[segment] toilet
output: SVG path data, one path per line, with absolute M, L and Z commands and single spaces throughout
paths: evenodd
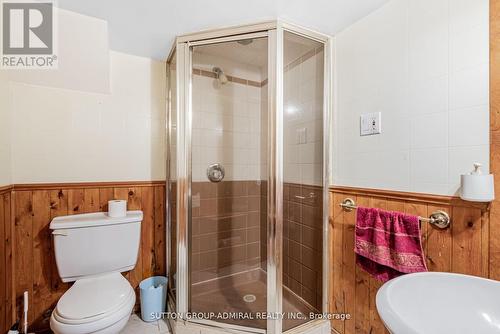
M 143 217 L 142 211 L 128 211 L 125 217 L 117 218 L 111 218 L 105 213 L 94 213 L 57 217 L 51 222 L 50 227 L 54 240 L 54 252 L 59 275 L 63 282 L 75 282 L 62 296 L 51 314 L 50 327 L 55 334 L 86 334 L 90 333 L 109 334 L 119 333 L 125 326 L 130 316 L 136 300 L 134 289 L 121 273 L 135 268 L 139 249 L 141 225 Z

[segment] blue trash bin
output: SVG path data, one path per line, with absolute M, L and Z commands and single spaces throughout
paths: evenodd
M 153 276 L 142 281 L 139 286 L 140 292 L 141 316 L 142 320 L 148 322 L 155 321 L 161 318 L 162 311 L 165 313 L 167 293 L 167 277 L 161 276 Z

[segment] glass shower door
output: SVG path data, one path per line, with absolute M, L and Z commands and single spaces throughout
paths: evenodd
M 324 44 L 285 30 L 283 40 L 283 152 L 283 284 L 284 306 L 285 312 L 299 312 L 303 314 L 321 313 L 323 300 L 323 260 L 324 198 L 326 188 L 324 174 L 324 137 L 323 133 L 324 123 Z M 283 328 L 288 329 L 309 321 L 308 316 L 301 320 L 284 317 Z
M 266 178 L 267 130 L 267 38 L 253 38 L 192 47 L 192 102 L 191 209 L 190 242 L 190 311 L 195 312 L 223 314 L 229 318 L 215 318 L 209 319 L 228 324 L 262 329 L 266 328 L 266 320 L 251 319 L 250 316 L 267 310 L 266 293 L 266 251 L 265 247 L 267 236 L 266 197 L 267 187 Z
M 299 331 L 325 325 L 328 321 L 312 320 L 309 313 L 327 312 L 327 286 L 324 279 L 328 266 L 326 246 L 328 242 L 328 186 L 327 182 L 330 102 L 329 94 L 331 79 L 323 75 L 331 69 L 329 37 L 279 21 L 223 30 L 198 33 L 180 36 L 176 42 L 177 112 L 170 119 L 170 135 L 177 131 L 176 140 L 169 141 L 169 147 L 176 150 L 177 155 L 170 154 L 170 166 L 176 165 L 176 174 L 170 174 L 171 196 L 175 185 L 177 194 L 169 200 L 171 208 L 176 206 L 176 213 L 170 212 L 172 240 L 170 258 L 171 273 L 176 294 L 176 309 L 187 325 L 194 322 L 217 327 L 217 331 L 242 330 L 249 332 L 276 334 L 290 330 Z M 265 319 L 275 312 L 283 312 L 283 317 Z

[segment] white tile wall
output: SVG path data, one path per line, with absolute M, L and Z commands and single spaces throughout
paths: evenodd
M 108 22 L 104 20 L 55 7 L 54 17 L 57 17 L 57 46 L 56 53 L 58 57 L 58 70 L 27 71 L 13 70 L 5 70 L 12 81 L 21 82 L 28 84 L 99 93 L 110 93 L 110 74 Z
M 474 162 L 481 162 L 487 168 L 489 161 L 489 96 L 488 0 L 392 0 L 383 7 L 356 23 L 336 36 L 336 115 L 334 151 L 334 184 L 442 194 L 457 194 L 460 174 L 470 171 Z M 382 112 L 382 135 L 359 137 L 359 115 L 370 112 Z
M 486 59 L 486 63 L 455 72 L 450 74 L 450 89 L 449 93 L 450 105 L 451 110 L 481 105 L 488 105 L 489 93 L 489 78 L 488 74 L 489 70 L 489 66 Z
M 193 181 L 207 181 L 206 170 L 209 165 L 215 163 L 220 163 L 224 166 L 226 174 L 225 180 L 261 180 L 261 115 L 261 88 L 242 84 L 229 82 L 221 86 L 216 79 L 198 75 L 193 75 L 193 132 L 192 175 Z M 227 59 L 220 58 L 214 59 L 209 55 L 195 52 L 193 59 L 194 67 L 209 70 L 214 66 L 220 66 L 227 74 L 261 82 L 261 73 L 260 68 L 238 63 Z
M 110 55 L 111 77 L 111 94 L 105 94 L 46 87 L 12 82 L 10 92 L 12 115 L 12 183 L 114 181 L 143 180 L 161 180 L 165 178 L 165 160 L 164 151 L 165 135 L 165 64 L 161 62 L 111 51 Z
M 323 175 L 323 130 L 322 126 L 323 122 L 323 65 L 324 53 L 320 52 L 284 73 L 284 182 L 318 185 L 322 185 Z M 305 130 L 306 134 L 305 143 L 299 143 L 297 138 L 299 130 Z
M 433 148 L 438 147 L 444 147 L 448 146 L 448 112 L 437 113 L 424 115 L 416 115 L 411 118 L 411 137 L 410 141 L 411 145 L 411 149 Z
M 91 163 L 86 157 L 96 160 L 95 151 L 85 146 L 81 152 L 81 145 L 73 142 L 74 138 L 88 129 L 88 141 L 92 142 L 96 140 L 96 131 L 100 126 L 96 114 L 106 108 L 96 102 L 110 99 L 104 98 L 113 95 L 110 91 L 111 65 L 108 43 L 108 26 L 106 21 L 62 9 L 56 8 L 58 20 L 58 70 L 34 71 L 2 70 L 0 76 L 0 185 L 23 182 L 57 182 L 83 180 L 87 181 L 102 180 L 95 172 L 101 167 L 103 159 L 91 167 L 87 168 Z M 154 93 L 163 88 L 162 80 L 156 88 L 154 80 L 162 78 L 149 76 L 154 66 L 150 60 L 139 76 L 148 76 L 147 86 L 152 90 L 143 96 L 143 102 L 154 99 Z M 21 120 L 18 128 L 13 126 L 16 120 Z M 17 153 L 20 144 L 26 151 Z M 115 154 L 107 154 L 108 158 L 115 158 Z M 146 170 L 150 174 L 149 158 Z M 77 176 L 80 167 L 84 172 Z M 104 150 L 110 146 L 97 149 Z M 105 171 L 103 177 L 109 176 Z M 119 178 L 108 178 L 107 181 Z M 114 122 L 112 128 L 118 125 Z M 137 72 L 129 71 L 128 74 Z M 80 122 L 82 127 L 77 127 Z M 160 76 L 164 73 L 158 72 Z
M 194 181 L 206 181 L 206 169 L 211 163 L 221 162 L 226 170 L 225 180 L 251 180 L 267 178 L 267 125 L 268 121 L 267 104 L 267 85 L 260 88 L 231 83 L 221 86 L 215 79 L 197 75 L 193 76 L 193 141 L 192 164 Z M 322 144 L 323 132 L 322 128 L 323 92 L 323 52 L 285 73 L 285 155 L 284 176 L 285 182 L 290 182 L 321 185 L 322 181 Z M 214 66 L 219 66 L 228 74 L 260 82 L 267 77 L 265 69 L 239 63 L 219 57 L 215 58 L 201 52 L 195 52 L 193 57 L 194 67 L 209 70 Z M 296 130 L 305 127 L 307 133 L 306 144 L 296 144 Z
M 454 110 L 449 114 L 449 129 L 450 131 L 449 136 L 450 146 L 455 147 L 459 146 L 463 147 L 485 145 L 486 147 L 489 143 L 489 114 L 488 105 L 487 105 Z M 467 128 L 467 132 L 463 130 Z

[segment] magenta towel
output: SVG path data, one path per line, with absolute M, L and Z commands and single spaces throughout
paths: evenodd
M 357 212 L 357 217 L 355 229 L 355 245 L 356 261 L 359 266 L 379 280 L 384 282 L 401 275 L 408 273 L 427 271 L 426 263 L 422 248 L 419 217 L 397 212 L 388 211 L 371 208 L 366 208 L 358 207 Z

